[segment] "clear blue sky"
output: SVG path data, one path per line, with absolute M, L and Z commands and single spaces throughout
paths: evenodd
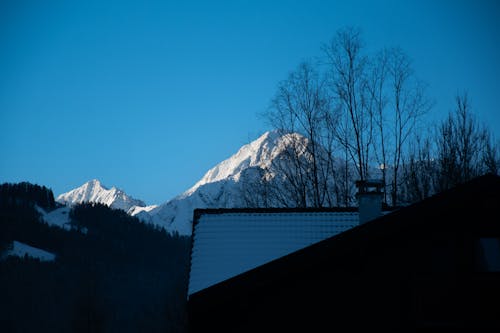
M 48 1 L 2 0 L 0 7 L 0 182 L 28 181 L 51 187 L 57 195 L 96 177 L 109 186 L 114 185 L 150 204 L 163 202 L 189 188 L 212 166 L 236 152 L 238 148 L 267 130 L 266 123 L 256 115 L 266 109 L 278 83 L 302 60 L 321 56 L 320 45 L 327 42 L 340 27 L 353 26 L 361 28 L 368 48 L 373 51 L 386 46 L 401 46 L 413 60 L 416 74 L 428 83 L 430 96 L 436 101 L 432 116 L 440 119 L 453 108 L 453 97 L 457 91 L 467 89 L 475 112 L 500 137 L 500 6 L 498 1 L 438 1 L 426 0 L 404 1 L 237 1 L 128 1 L 124 0 Z

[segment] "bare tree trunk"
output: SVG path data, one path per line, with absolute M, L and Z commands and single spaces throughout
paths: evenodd
M 393 99 L 393 111 L 394 121 L 392 125 L 393 138 L 392 139 L 392 168 L 393 172 L 391 186 L 391 199 L 393 206 L 398 204 L 399 171 L 403 160 L 404 149 L 408 139 L 413 133 L 418 120 L 423 115 L 430 109 L 431 103 L 425 96 L 423 84 L 413 77 L 413 72 L 410 61 L 401 49 L 391 49 L 388 65 L 391 82 L 391 87 Z
M 383 202 L 387 205 L 387 167 L 388 163 L 387 156 L 386 137 L 387 135 L 386 116 L 385 116 L 388 99 L 385 95 L 386 91 L 385 87 L 388 75 L 389 50 L 382 50 L 377 56 L 371 67 L 368 86 L 375 110 L 373 118 L 376 125 L 378 136 L 375 137 L 374 144 L 374 150 L 376 157 L 378 167 L 381 172 L 383 187 Z
M 308 63 L 301 63 L 296 70 L 290 74 L 287 80 L 281 82 L 277 93 L 272 102 L 271 110 L 268 114 L 268 118 L 273 125 L 289 135 L 287 136 L 290 141 L 288 144 L 287 153 L 283 155 L 283 164 L 274 167 L 283 169 L 287 163 L 292 170 L 280 170 L 287 176 L 283 179 L 291 188 L 296 198 L 296 205 L 303 207 L 311 206 L 322 207 L 325 203 L 327 187 L 322 185 L 324 183 L 322 176 L 328 168 L 328 158 L 322 156 L 329 152 L 323 150 L 326 127 L 325 117 L 330 113 L 330 102 L 326 94 L 324 83 L 313 66 Z
M 330 80 L 333 94 L 338 102 L 341 110 L 346 114 L 348 121 L 346 128 L 337 135 L 337 139 L 348 153 L 349 159 L 353 161 L 360 181 L 366 179 L 368 171 L 368 158 L 372 148 L 370 144 L 372 131 L 370 127 L 372 123 L 371 117 L 372 115 L 367 109 L 366 96 L 368 96 L 367 92 L 366 77 L 366 68 L 367 58 L 361 54 L 362 48 L 362 43 L 359 31 L 351 28 L 340 30 L 331 42 L 323 47 L 326 58 L 326 62 L 330 68 Z M 352 137 L 345 137 L 352 132 Z

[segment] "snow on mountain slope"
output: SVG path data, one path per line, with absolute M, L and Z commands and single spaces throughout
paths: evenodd
M 299 135 L 293 134 L 280 135 L 278 131 L 268 131 L 254 141 L 240 148 L 236 154 L 223 161 L 210 170 L 192 187 L 181 195 L 181 197 L 186 197 L 192 194 L 202 185 L 228 179 L 232 179 L 238 181 L 242 172 L 246 169 L 253 167 L 257 167 L 266 168 L 271 164 L 273 159 L 283 151 L 289 141 L 291 135 Z
M 231 208 L 244 206 L 238 183 L 231 179 L 227 179 L 201 185 L 193 192 L 189 195 L 184 194 L 173 199 L 159 206 L 146 214 L 136 216 L 147 222 L 159 225 L 164 227 L 169 231 L 175 231 L 182 235 L 190 235 L 191 233 L 193 212 L 195 208 Z
M 144 207 L 146 206 L 144 202 L 131 197 L 121 190 L 114 187 L 109 189 L 102 185 L 99 180 L 93 179 L 79 187 L 68 192 L 62 194 L 57 197 L 56 201 L 69 206 L 86 202 L 104 204 L 112 208 L 123 210 L 127 212 L 136 206 L 140 207 Z
M 105 204 L 113 208 L 121 209 L 147 223 L 152 223 L 160 226 L 171 232 L 177 232 L 182 235 L 191 235 L 193 210 L 197 208 L 231 208 L 248 206 L 243 193 L 246 186 L 260 180 L 262 170 L 267 170 L 276 158 L 287 148 L 291 141 L 307 140 L 297 134 L 280 134 L 277 130 L 265 133 L 254 141 L 240 148 L 236 154 L 218 164 L 207 172 L 196 184 L 180 195 L 158 206 L 146 206 L 142 201 L 131 198 L 122 191 L 114 187 L 107 189 L 97 179 L 92 180 L 73 190 L 58 196 L 56 201 L 69 206 L 84 202 L 93 202 Z
M 130 215 L 134 216 L 141 213 L 142 212 L 149 212 L 155 208 L 159 206 L 157 205 L 150 205 L 148 206 L 133 206 L 126 212 Z
M 71 221 L 69 216 L 70 208 L 66 206 L 55 209 L 47 213 L 44 209 L 36 205 L 35 204 L 35 208 L 41 215 L 43 220 L 49 224 L 49 225 L 53 225 L 57 226 L 66 230 L 71 230 Z
M 256 140 L 240 148 L 236 154 L 223 161 L 211 169 L 192 187 L 180 195 L 148 212 L 143 211 L 135 215 L 144 221 L 165 227 L 169 231 L 176 231 L 180 234 L 185 235 L 191 234 L 193 212 L 194 208 L 233 208 L 246 206 L 242 193 L 242 188 L 244 184 L 252 182 L 259 174 L 254 172 L 247 172 L 253 169 L 269 167 L 273 160 L 283 152 L 290 140 L 290 135 L 299 135 L 293 134 L 281 135 L 275 131 L 265 133 Z
M 26 244 L 18 241 L 12 241 L 12 247 L 4 255 L 5 258 L 11 256 L 16 256 L 22 258 L 26 256 L 37 259 L 41 261 L 55 261 L 56 255 L 52 253 Z

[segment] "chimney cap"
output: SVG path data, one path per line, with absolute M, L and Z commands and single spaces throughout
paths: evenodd
M 363 180 L 357 180 L 356 182 L 356 186 L 358 189 L 359 193 L 380 193 L 383 187 L 383 180 L 381 179 L 367 179 Z

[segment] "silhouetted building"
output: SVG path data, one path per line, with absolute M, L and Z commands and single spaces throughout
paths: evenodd
M 301 249 L 189 294 L 188 307 L 189 324 L 192 332 L 210 331 L 225 332 L 292 331 L 338 331 L 366 329 L 372 331 L 379 329 L 401 331 L 467 328 L 471 331 L 500 328 L 500 177 L 489 175 L 481 177 L 450 190 L 339 233 L 327 239 Z M 194 231 L 193 236 L 195 247 L 197 239 Z

